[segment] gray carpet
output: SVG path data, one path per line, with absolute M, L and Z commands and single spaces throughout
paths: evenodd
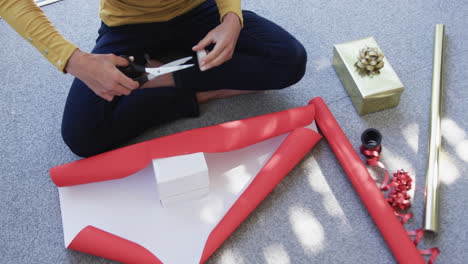
M 307 73 L 301 82 L 285 90 L 244 96 L 212 102 L 203 106 L 201 118 L 181 120 L 152 130 L 131 142 L 137 142 L 190 129 L 258 115 L 304 105 L 315 96 L 323 97 L 353 144 L 358 148 L 360 133 L 367 127 L 379 128 L 384 136 L 383 161 L 391 171 L 403 168 L 410 171 L 416 182 L 412 211 L 416 217 L 407 224 L 408 230 L 422 226 L 425 173 L 428 135 L 434 24 L 446 23 L 447 47 L 443 118 L 443 157 L 440 235 L 424 240 L 420 248 L 438 246 L 442 252 L 437 263 L 466 263 L 468 246 L 467 231 L 468 176 L 463 173 L 468 170 L 468 84 L 466 80 L 468 65 L 468 5 L 465 0 L 365 1 L 317 1 L 305 0 L 277 1 L 257 0 L 243 2 L 244 9 L 250 9 L 276 22 L 294 34 L 306 47 L 309 59 Z M 113 263 L 104 259 L 64 249 L 57 189 L 49 178 L 48 168 L 79 159 L 67 149 L 60 136 L 60 121 L 66 96 L 73 77 L 58 72 L 34 49 L 1 20 L 0 25 L 0 225 L 0 263 Z M 207 262 L 215 263 L 395 263 L 394 258 L 326 142 L 322 140 Z M 359 118 L 348 96 L 331 65 L 333 44 L 367 37 L 374 36 L 406 87 L 399 107 Z M 63 35 L 88 52 L 93 46 L 99 24 L 98 1 L 78 1 L 66 0 L 43 8 Z

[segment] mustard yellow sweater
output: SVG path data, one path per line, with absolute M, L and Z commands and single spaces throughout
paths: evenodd
M 33 45 L 55 66 L 63 72 L 68 60 L 77 47 L 72 43 L 65 39 L 54 27 L 39 7 L 35 4 L 33 0 L 0 0 L 0 16 L 4 19 L 25 39 Z M 189 11 L 206 0 L 101 0 L 100 5 L 100 16 L 103 22 L 109 26 L 113 26 L 129 24 L 167 21 Z M 241 0 L 216 0 L 221 18 L 229 12 L 233 12 L 237 14 L 242 22 L 243 20 L 241 10 Z

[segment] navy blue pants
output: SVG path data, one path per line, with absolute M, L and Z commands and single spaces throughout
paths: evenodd
M 176 87 L 156 88 L 148 88 L 134 91 L 128 96 L 114 97 L 113 101 L 109 102 L 99 97 L 80 80 L 75 79 L 70 89 L 64 111 L 62 126 L 62 135 L 65 142 L 76 155 L 86 157 L 104 152 L 138 135 L 146 129 L 178 118 L 198 116 L 199 110 L 195 95 L 197 92 L 224 89 L 245 90 L 261 90 L 282 89 L 299 81 L 305 73 L 306 53 L 304 47 L 292 36 L 279 26 L 249 11 L 243 11 L 244 27 L 241 32 L 232 59 L 217 67 L 202 73 L 197 66 L 173 73 Z M 136 63 L 145 64 L 144 54 L 148 54 L 153 58 L 158 58 L 162 52 L 171 51 L 192 54 L 191 48 L 220 23 L 219 12 L 214 0 L 209 0 L 189 12 L 166 22 L 136 24 L 112 27 L 102 24 L 92 53 L 99 54 L 133 55 Z

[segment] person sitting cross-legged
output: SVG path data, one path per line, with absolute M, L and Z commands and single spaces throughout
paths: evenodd
M 101 24 L 95 46 L 91 52 L 85 52 L 66 40 L 53 26 L 41 10 L 32 0 L 0 0 L 0 15 L 20 34 L 40 51 L 59 70 L 76 77 L 71 86 L 65 106 L 62 123 L 62 136 L 71 151 L 79 156 L 88 157 L 107 151 L 138 135 L 148 128 L 184 117 L 195 117 L 199 115 L 199 104 L 212 99 L 227 97 L 254 91 L 282 89 L 298 82 L 305 73 L 307 56 L 303 45 L 283 28 L 251 11 L 242 11 L 240 0 L 182 0 L 160 1 L 122 0 L 121 1 L 101 0 L 100 11 Z M 116 66 L 128 66 L 128 61 L 119 55 L 133 56 L 134 63 L 154 67 L 163 64 L 158 60 L 167 50 L 190 55 L 205 49 L 208 53 L 197 66 L 156 77 L 139 88 L 138 83 L 123 74 Z

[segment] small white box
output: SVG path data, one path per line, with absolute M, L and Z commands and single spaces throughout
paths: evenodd
M 206 50 L 203 49 L 203 50 L 198 51 L 197 54 L 198 64 L 200 67 L 201 63 L 201 60 L 207 55 Z
M 205 195 L 209 193 L 209 180 L 208 169 L 205 158 L 203 153 L 195 153 L 193 154 L 176 156 L 172 157 L 153 160 L 153 167 L 157 183 L 161 203 L 163 206 L 175 203 L 187 201 L 203 197 Z

